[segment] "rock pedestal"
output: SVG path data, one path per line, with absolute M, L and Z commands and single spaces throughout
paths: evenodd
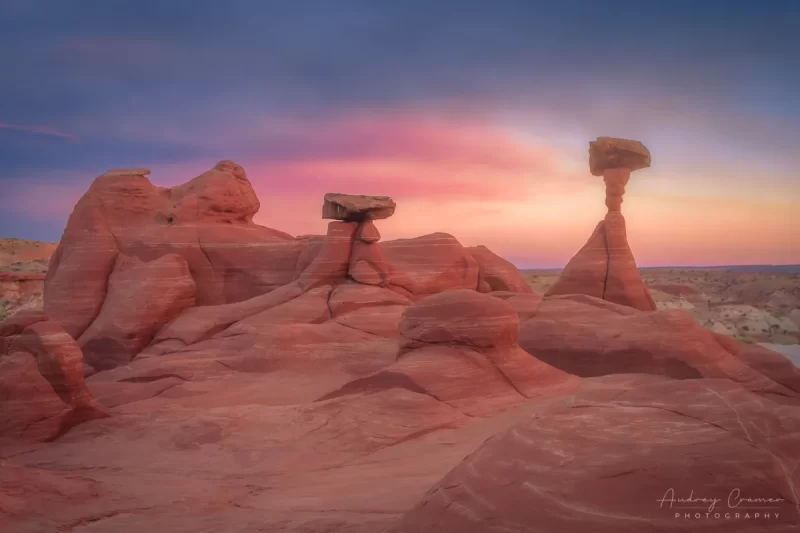
M 638 141 L 602 137 L 590 143 L 590 170 L 593 175 L 602 175 L 606 186 L 606 204 L 608 212 L 604 220 L 600 222 L 587 242 L 565 267 L 559 279 L 547 292 L 547 296 L 569 294 L 585 294 L 645 311 L 655 310 L 656 306 L 641 278 L 633 255 L 627 242 L 626 223 L 621 211 L 621 205 L 631 171 L 650 166 L 650 152 Z
M 350 195 L 335 193 L 329 193 L 325 195 L 323 207 L 323 217 L 342 221 L 358 223 L 350 257 L 348 272 L 349 277 L 362 284 L 378 286 L 387 286 L 390 281 L 390 266 L 378 244 L 381 235 L 372 220 L 388 218 L 394 214 L 395 204 L 391 198 L 383 196 Z
M 630 169 L 622 168 L 606 169 L 603 175 L 604 181 L 606 185 L 606 196 L 605 203 L 609 212 L 621 212 L 622 197 L 625 192 L 625 187 L 630 177 Z

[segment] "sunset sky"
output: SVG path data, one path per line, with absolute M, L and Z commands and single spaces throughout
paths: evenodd
M 399 204 L 394 218 L 378 223 L 384 240 L 444 230 L 466 245 L 484 244 L 521 267 L 562 267 L 586 240 L 605 212 L 602 179 L 588 174 L 588 141 L 603 135 L 641 140 L 652 152 L 652 168 L 633 173 L 623 205 L 631 245 L 639 265 L 800 264 L 800 0 L 553 1 L 307 0 L 286 1 L 76 1 L 0 0 L 0 236 L 58 241 L 72 207 L 97 175 L 110 168 L 147 167 L 155 185 L 176 186 L 227 158 L 243 164 L 262 202 L 256 222 L 294 234 L 325 233 L 320 213 L 324 192 L 389 195 Z

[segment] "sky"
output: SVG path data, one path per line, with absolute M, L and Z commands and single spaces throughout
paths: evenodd
M 444 231 L 468 246 L 483 244 L 522 268 L 562 267 L 583 244 L 605 212 L 603 179 L 589 175 L 588 142 L 601 135 L 641 140 L 652 153 L 652 167 L 633 173 L 623 203 L 630 244 L 640 266 L 800 263 L 800 2 L 791 0 L 541 1 L 225 0 L 116 1 L 0 0 L 0 236 L 58 241 L 74 205 L 96 176 L 111 168 L 149 167 L 153 184 L 170 187 L 189 180 L 226 158 L 243 165 L 262 203 L 255 222 L 296 235 L 325 233 L 326 222 L 319 217 L 325 192 L 389 195 L 398 203 L 394 217 L 377 223 L 384 240 Z

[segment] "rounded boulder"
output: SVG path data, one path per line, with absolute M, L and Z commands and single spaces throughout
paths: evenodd
M 480 348 L 487 348 L 517 344 L 519 340 L 519 318 L 514 308 L 505 302 L 491 296 L 467 289 L 461 289 L 440 293 L 421 299 L 403 313 L 400 323 L 401 335 L 413 341 L 434 344 L 460 344 Z

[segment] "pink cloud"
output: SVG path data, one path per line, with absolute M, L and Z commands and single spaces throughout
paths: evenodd
M 14 124 L 12 124 L 0 121 L 0 129 L 30 133 L 49 136 L 63 138 L 73 142 L 77 142 L 77 137 L 72 134 L 62 132 L 48 127 Z
M 364 116 L 316 124 L 313 128 L 295 125 L 284 128 L 284 133 L 299 145 L 308 145 L 308 153 L 286 158 L 243 161 L 249 177 L 258 191 L 264 194 L 289 196 L 308 195 L 320 196 L 326 192 L 341 192 L 361 194 L 385 194 L 399 199 L 418 198 L 510 200 L 528 196 L 539 189 L 568 192 L 584 188 L 591 180 L 586 172 L 578 172 L 560 149 L 544 143 L 536 143 L 517 137 L 511 132 L 489 122 L 478 121 L 469 117 L 443 119 L 386 114 Z

